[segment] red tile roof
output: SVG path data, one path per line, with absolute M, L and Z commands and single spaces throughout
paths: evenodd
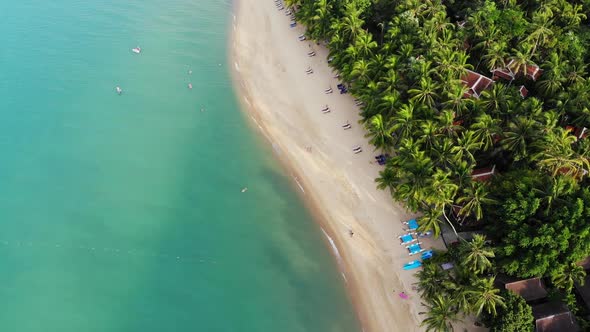
M 492 165 L 494 166 L 483 168 L 477 169 L 472 171 L 471 176 L 472 180 L 477 181 L 488 181 L 494 174 L 495 176 L 495 165 Z
M 519 89 L 520 94 L 522 98 L 524 98 L 528 96 L 528 92 L 529 92 L 523 84 Z
M 462 81 L 468 88 L 467 92 L 464 95 L 464 97 L 468 97 L 475 96 L 477 99 L 485 89 L 486 89 L 493 83 L 492 79 L 467 69 L 467 75 L 462 77 Z
M 531 79 L 531 80 L 535 81 L 542 75 L 543 71 L 543 70 L 538 67 L 537 65 L 533 64 L 531 65 L 526 65 L 526 74 L 527 78 Z

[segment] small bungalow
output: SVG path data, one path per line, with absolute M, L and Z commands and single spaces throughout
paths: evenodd
M 521 96 L 523 99 L 527 97 L 529 92 L 524 85 L 521 85 L 519 89 L 519 92 Z
M 533 314 L 535 321 L 535 331 L 540 332 L 564 332 L 562 331 L 575 332 L 580 331 L 580 328 L 574 316 L 564 303 L 557 302 L 549 302 L 533 306 L 532 307 Z
M 494 165 L 487 167 L 473 170 L 471 174 L 471 176 L 472 180 L 477 181 L 484 182 L 490 180 L 496 173 L 495 169 L 495 165 Z
M 474 72 L 470 70 L 467 70 L 467 74 L 461 78 L 463 83 L 468 89 L 464 94 L 464 98 L 472 97 L 479 98 L 482 92 L 486 89 L 493 83 L 492 79 L 478 73 Z
M 499 275 L 495 278 L 500 288 L 503 288 L 521 296 L 528 302 L 540 300 L 546 297 L 548 293 L 543 282 L 540 278 L 519 279 L 503 275 Z
M 571 132 L 577 139 L 581 139 L 587 137 L 589 133 L 588 130 L 588 128 L 584 127 L 566 126 L 566 130 Z
M 523 74 L 528 79 L 535 81 L 542 75 L 543 71 L 538 65 L 534 64 L 528 64 L 524 66 L 524 70 L 519 70 L 515 73 L 515 62 L 513 59 L 508 62 L 504 68 L 498 68 L 491 70 L 494 81 L 500 78 L 511 81 Z
M 576 292 L 580 297 L 589 311 L 590 309 L 590 275 L 586 275 L 584 284 L 582 285 L 575 283 L 575 288 Z

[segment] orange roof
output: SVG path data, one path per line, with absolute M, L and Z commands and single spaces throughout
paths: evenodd
M 483 168 L 477 169 L 472 171 L 471 176 L 472 180 L 477 181 L 488 181 L 495 173 L 495 165 L 492 165 L 494 166 Z
M 482 92 L 486 89 L 493 83 L 492 79 L 467 69 L 467 75 L 463 76 L 461 80 L 468 89 L 464 96 L 465 97 L 475 96 L 478 99 Z
M 520 94 L 522 98 L 524 98 L 528 96 L 528 92 L 529 92 L 523 84 L 519 89 Z
M 526 65 L 526 74 L 527 78 L 531 79 L 534 81 L 535 81 L 542 75 L 543 71 L 543 70 L 538 67 L 538 66 L 534 64 L 532 65 Z

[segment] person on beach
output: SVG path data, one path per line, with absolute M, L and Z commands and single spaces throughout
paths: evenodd
M 349 231 L 350 238 L 351 237 L 353 237 L 354 233 L 351 228 Z

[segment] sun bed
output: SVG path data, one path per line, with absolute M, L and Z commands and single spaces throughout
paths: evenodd
M 409 255 L 412 255 L 420 253 L 421 252 L 425 250 L 420 247 L 420 243 L 415 243 L 405 247 L 408 249 L 409 253 Z
M 403 270 L 411 270 L 419 267 L 423 265 L 422 264 L 419 260 L 413 260 L 415 261 L 411 261 L 405 264 L 404 263 Z
M 433 254 L 434 254 L 432 250 L 428 250 L 423 252 L 422 251 L 421 258 L 422 260 L 426 260 L 432 258 Z
M 412 219 L 403 223 L 408 226 L 409 231 L 410 230 L 416 230 L 419 226 L 416 220 L 417 219 Z
M 407 244 L 413 242 L 417 241 L 416 240 L 412 235 L 413 234 L 408 233 L 398 237 L 400 240 L 402 245 Z

